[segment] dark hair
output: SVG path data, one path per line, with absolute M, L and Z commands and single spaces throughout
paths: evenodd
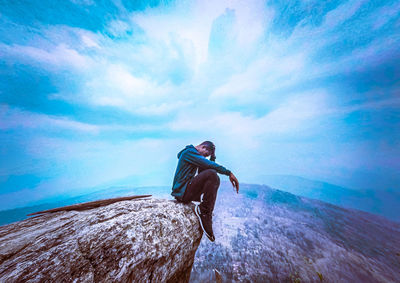
M 215 147 L 214 143 L 213 143 L 210 141 L 205 141 L 200 144 L 202 146 L 204 146 L 208 149 L 207 150 L 211 152 L 211 156 L 210 159 L 211 161 L 215 161 L 216 160 L 215 151 Z

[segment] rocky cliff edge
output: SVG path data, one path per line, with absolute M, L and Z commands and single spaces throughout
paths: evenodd
M 172 201 L 153 199 L 137 199 L 133 200 L 117 202 L 109 205 L 82 211 L 64 211 L 53 213 L 48 213 L 22 221 L 0 227 L 0 282 L 166 282 L 188 282 L 195 254 L 202 235 L 198 221 L 192 209 L 192 205 L 185 205 Z

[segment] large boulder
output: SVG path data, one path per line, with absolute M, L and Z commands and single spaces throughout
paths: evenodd
M 153 199 L 134 200 L 117 202 L 109 205 L 81 211 L 64 211 L 48 213 L 15 223 L 0 227 L 0 282 L 159 282 L 188 282 L 195 253 L 202 237 L 202 233 L 191 205 L 186 205 L 172 201 Z

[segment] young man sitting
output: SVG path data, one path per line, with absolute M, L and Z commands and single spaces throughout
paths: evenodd
M 239 182 L 232 172 L 219 164 L 215 163 L 215 146 L 211 141 L 206 141 L 196 146 L 189 145 L 178 153 L 178 163 L 173 182 L 172 190 L 172 194 L 179 202 L 188 203 L 192 201 L 201 201 L 200 205 L 195 205 L 195 212 L 199 219 L 202 228 L 207 237 L 213 242 L 215 239 L 212 227 L 212 215 L 219 186 L 220 180 L 217 173 L 223 174 L 228 176 L 237 193 L 239 192 Z M 210 155 L 210 160 L 206 159 Z M 202 200 L 200 198 L 203 193 Z M 196 170 L 199 173 L 196 175 Z

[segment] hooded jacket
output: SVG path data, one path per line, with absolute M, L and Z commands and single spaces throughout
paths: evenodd
M 177 156 L 179 160 L 178 159 L 178 163 L 173 182 L 171 195 L 180 200 L 181 200 L 187 187 L 189 183 L 195 175 L 198 168 L 205 169 L 213 169 L 222 174 L 230 176 L 231 172 L 224 167 L 214 162 L 207 159 L 201 155 L 193 145 L 187 145 L 184 149 L 179 152 Z

